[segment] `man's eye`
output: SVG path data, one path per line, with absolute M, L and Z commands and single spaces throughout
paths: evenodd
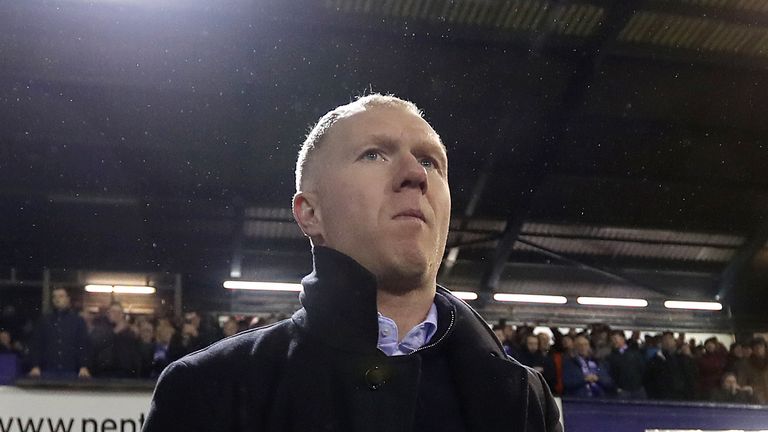
M 375 150 L 368 150 L 370 151 L 366 151 L 363 155 L 363 159 L 373 161 L 380 160 L 381 156 L 380 152 Z
M 433 169 L 437 168 L 437 164 L 433 159 L 429 158 L 425 158 L 420 161 L 420 164 L 424 167 L 428 169 Z

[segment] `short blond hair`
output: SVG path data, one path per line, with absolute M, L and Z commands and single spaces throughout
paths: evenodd
M 339 120 L 354 112 L 380 106 L 401 108 L 422 118 L 424 113 L 413 103 L 390 94 L 384 95 L 377 93 L 359 97 L 355 100 L 347 104 L 339 106 L 322 116 L 309 132 L 306 137 L 298 154 L 295 171 L 296 192 L 302 192 L 305 175 L 316 151 L 334 124 Z

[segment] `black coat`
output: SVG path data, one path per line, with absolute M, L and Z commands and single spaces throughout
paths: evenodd
M 43 372 L 76 374 L 80 368 L 89 366 L 89 345 L 87 328 L 83 319 L 74 311 L 70 309 L 61 311 L 56 310 L 42 318 L 36 330 L 30 347 L 29 364 L 33 367 L 40 367 Z
M 160 376 L 143 432 L 200 431 L 411 431 L 416 415 L 423 415 L 423 405 L 418 403 L 422 358 L 419 351 L 406 356 L 387 357 L 377 349 L 378 331 L 375 277 L 353 260 L 331 249 L 316 247 L 314 251 L 315 271 L 303 280 L 302 308 L 288 320 L 235 335 L 172 363 Z M 446 329 L 429 343 L 447 357 L 466 428 L 475 431 L 562 431 L 557 407 L 541 375 L 507 357 L 489 327 L 471 308 L 439 286 L 435 303 L 440 302 L 438 324 Z M 427 412 L 438 423 L 447 415 L 443 412 Z
M 646 391 L 650 399 L 675 400 L 694 400 L 694 388 L 696 377 L 696 369 L 693 360 L 682 354 L 661 351 L 648 361 L 644 378 Z
M 643 389 L 643 378 L 645 367 L 645 362 L 640 351 L 634 348 L 628 347 L 623 353 L 614 348 L 611 353 L 606 359 L 610 373 L 615 385 L 618 390 L 634 392 Z

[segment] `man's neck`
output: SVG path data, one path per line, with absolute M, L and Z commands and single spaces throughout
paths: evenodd
M 412 291 L 402 294 L 395 294 L 379 289 L 377 292 L 377 305 L 379 313 L 393 320 L 397 326 L 398 330 L 398 337 L 400 340 L 414 327 L 426 319 L 428 313 L 434 301 L 435 291 L 434 284 L 430 288 L 426 288 Z

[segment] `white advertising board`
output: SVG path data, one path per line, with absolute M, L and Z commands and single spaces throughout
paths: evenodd
M 141 392 L 127 392 L 88 390 L 35 389 L 0 386 L 0 432 L 139 432 L 144 421 L 152 395 L 151 391 Z
M 151 391 L 141 392 L 127 392 L 88 390 L 68 390 L 35 389 L 0 386 L 0 432 L 139 432 L 145 419 L 152 395 Z M 555 399 L 560 410 L 562 422 L 562 403 L 559 397 Z

